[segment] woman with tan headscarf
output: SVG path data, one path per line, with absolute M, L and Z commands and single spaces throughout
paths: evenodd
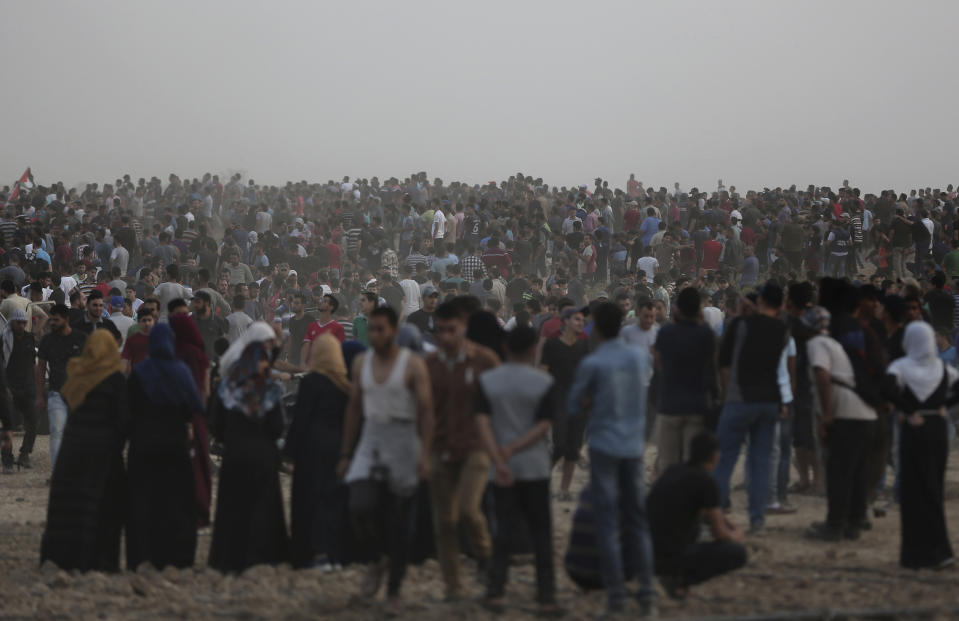
M 346 407 L 351 386 L 340 342 L 330 334 L 323 334 L 311 343 L 310 372 L 300 383 L 294 415 L 284 449 L 286 454 L 294 463 L 292 487 L 292 559 L 295 567 L 315 566 L 329 569 L 344 563 L 342 543 L 347 508 L 345 487 L 336 475 L 335 468 L 341 452 L 340 443 Z
M 126 381 L 116 339 L 108 330 L 95 330 L 86 340 L 81 356 L 70 360 L 67 366 L 67 380 L 61 391 L 70 409 L 61 447 L 51 481 L 47 521 L 41 547 L 41 560 L 51 560 L 62 569 L 113 571 L 119 570 L 120 540 L 126 497 L 126 477 L 122 454 L 125 441 Z

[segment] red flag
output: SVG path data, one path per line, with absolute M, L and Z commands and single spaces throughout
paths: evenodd
M 10 197 L 10 201 L 15 201 L 19 195 L 21 187 L 25 189 L 33 189 L 33 178 L 31 170 L 29 166 L 20 178 L 15 184 Z

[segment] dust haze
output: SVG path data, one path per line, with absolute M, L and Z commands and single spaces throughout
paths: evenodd
M 742 188 L 812 183 L 837 186 L 845 177 L 868 192 L 959 183 L 951 141 L 956 129 L 954 70 L 959 53 L 953 39 L 959 2 L 572 2 L 567 0 L 508 2 L 234 2 L 4 2 L 0 38 L 4 123 L 0 156 L 0 185 L 13 182 L 29 164 L 39 183 L 109 181 L 126 172 L 136 177 L 244 172 L 260 183 L 280 184 L 288 179 L 322 181 L 344 175 L 401 177 L 421 169 L 444 179 L 483 183 L 521 171 L 556 185 L 587 183 L 599 175 L 621 186 L 632 171 L 649 185 L 714 187 L 718 178 Z

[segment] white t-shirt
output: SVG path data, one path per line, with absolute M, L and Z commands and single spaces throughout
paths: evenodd
M 722 334 L 725 316 L 723 311 L 713 306 L 707 306 L 702 308 L 702 312 L 704 321 L 713 331 L 717 336 L 721 336 Z
M 398 283 L 404 293 L 405 301 L 404 303 L 403 316 L 408 316 L 422 307 L 422 300 L 420 286 L 415 280 L 409 279 L 404 279 Z
M 445 237 L 446 227 L 446 217 L 442 210 L 437 209 L 434 214 L 433 221 L 433 235 L 434 239 L 441 239 Z
M 841 344 L 830 336 L 819 335 L 807 341 L 807 355 L 809 360 L 810 374 L 815 385 L 814 370 L 817 366 L 828 372 L 832 377 L 849 386 L 855 386 L 855 377 L 853 368 Z M 833 412 L 836 419 L 857 420 L 877 420 L 876 412 L 862 400 L 854 390 L 833 382 Z M 814 396 L 818 400 L 818 390 L 813 390 Z
M 648 281 L 652 281 L 655 275 L 655 271 L 659 266 L 658 260 L 654 257 L 650 256 L 645 256 L 637 259 L 637 268 L 642 270 L 646 273 Z
M 651 326 L 649 330 L 643 330 L 638 322 L 623 328 L 620 332 L 621 339 L 627 344 L 641 348 L 645 352 L 652 355 L 652 349 L 655 344 L 659 329 L 659 325 L 655 323 Z M 644 383 L 647 387 L 651 381 L 653 373 L 653 365 L 648 365 L 647 372 L 643 378 Z

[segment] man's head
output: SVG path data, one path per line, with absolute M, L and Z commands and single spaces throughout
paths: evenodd
M 585 325 L 585 317 L 582 310 L 570 305 L 561 312 L 561 318 L 564 332 L 569 335 L 573 335 L 577 337 L 583 332 Z
M 690 451 L 689 464 L 704 468 L 711 473 L 718 463 L 719 457 L 719 443 L 715 436 L 709 431 L 703 431 L 693 437 L 690 443 Z
M 454 301 L 450 301 L 440 304 L 435 310 L 435 339 L 438 346 L 449 353 L 454 353 L 460 348 L 465 340 L 468 318 L 468 314 L 462 306 Z
M 531 327 L 524 325 L 517 325 L 507 336 L 506 341 L 506 345 L 508 356 L 511 361 L 518 362 L 530 363 L 535 359 L 536 347 L 538 339 L 536 331 Z
M 605 302 L 597 305 L 593 313 L 595 330 L 600 338 L 605 341 L 615 339 L 619 334 L 623 318 L 622 310 L 615 303 Z
M 207 318 L 210 313 L 212 305 L 212 300 L 209 294 L 205 291 L 197 291 L 191 302 L 192 312 L 200 318 Z
M 94 290 L 89 293 L 86 303 L 86 307 L 89 319 L 94 322 L 99 321 L 102 317 L 104 306 L 103 294 L 99 290 Z
M 395 311 L 388 306 L 374 308 L 370 314 L 369 321 L 369 330 L 368 335 L 371 347 L 378 353 L 384 354 L 391 350 L 395 344 L 398 322 L 398 317 Z
M 684 319 L 691 320 L 695 320 L 699 318 L 701 306 L 701 297 L 699 291 L 692 287 L 687 287 L 681 291 L 677 298 L 677 305 L 680 314 Z
M 656 320 L 656 312 L 654 302 L 646 300 L 640 304 L 637 310 L 637 318 L 640 329 L 644 331 L 650 330 L 653 326 Z
M 331 315 L 336 312 L 339 306 L 338 300 L 332 294 L 325 294 L 319 299 L 318 308 L 321 314 L 325 314 Z
M 69 317 L 70 313 L 68 307 L 62 304 L 55 304 L 50 310 L 48 324 L 53 333 L 62 333 L 69 325 Z
M 294 293 L 290 300 L 290 304 L 291 310 L 294 314 L 298 314 L 304 311 L 306 305 L 305 296 L 301 293 Z
M 436 288 L 428 284 L 423 290 L 422 305 L 424 312 L 431 313 L 437 311 L 437 307 L 439 303 L 440 295 Z
M 3 281 L 0 284 L 0 298 L 5 298 L 14 294 L 15 288 L 13 281 L 8 279 Z
M 377 305 L 378 299 L 376 294 L 369 291 L 365 291 L 360 294 L 360 312 L 368 318 Z
M 784 298 L 783 289 L 777 284 L 770 282 L 763 286 L 759 293 L 759 305 L 761 312 L 768 315 L 775 316 L 779 313 L 782 307 Z
M 239 253 L 236 251 L 230 251 L 228 255 L 228 260 L 232 266 L 237 266 L 239 263 Z
M 13 332 L 16 336 L 20 336 L 25 333 L 28 320 L 28 318 L 25 311 L 21 309 L 17 309 L 12 312 L 10 319 L 10 325 Z
M 154 305 L 145 303 L 140 306 L 137 315 L 137 321 L 142 333 L 149 334 L 156 322 L 156 314 Z
M 187 302 L 182 298 L 175 298 L 168 303 L 167 308 L 169 315 L 186 314 L 190 311 Z

